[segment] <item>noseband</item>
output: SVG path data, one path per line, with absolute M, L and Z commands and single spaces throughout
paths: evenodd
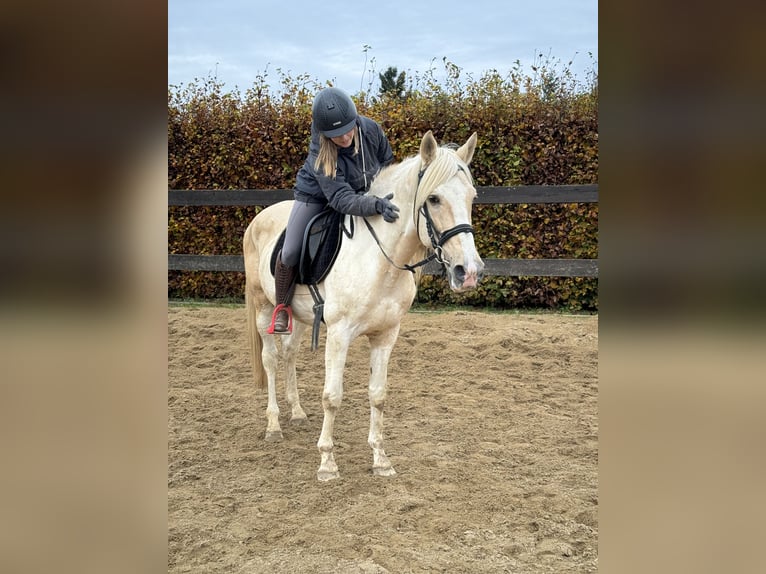
M 422 215 L 426 222 L 426 230 L 431 243 L 432 253 L 422 260 L 412 265 L 406 264 L 402 266 L 396 264 L 385 252 L 373 228 L 365 217 L 364 221 L 367 227 L 381 251 L 390 264 L 399 269 L 410 271 L 414 275 L 417 268 L 435 260 L 446 270 L 447 264 L 442 257 L 443 246 L 451 238 L 461 233 L 468 233 L 475 234 L 472 226 L 468 224 L 460 224 L 440 233 L 436 228 L 427 206 L 427 200 L 417 209 L 416 201 L 418 196 L 417 192 L 421 181 L 427 167 L 418 172 L 418 183 L 413 204 L 413 213 L 417 212 L 418 216 L 416 220 L 416 231 L 419 235 L 420 216 Z M 462 167 L 458 165 L 458 171 L 464 171 Z
M 418 211 L 419 215 L 423 215 L 426 222 L 426 229 L 434 252 L 427 258 L 411 267 L 416 267 L 425 264 L 434 259 L 442 265 L 446 267 L 446 263 L 442 257 L 442 248 L 449 239 L 461 233 L 474 233 L 473 227 L 468 224 L 459 224 L 441 233 L 436 230 L 426 204 L 424 203 Z

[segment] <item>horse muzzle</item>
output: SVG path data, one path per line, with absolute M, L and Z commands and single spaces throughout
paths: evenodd
M 466 265 L 449 266 L 448 273 L 450 286 L 453 291 L 458 293 L 468 291 L 477 288 L 483 276 L 484 264 L 479 259 L 478 262 L 472 262 Z

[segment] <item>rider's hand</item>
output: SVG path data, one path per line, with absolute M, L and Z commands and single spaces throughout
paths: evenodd
M 394 193 L 391 193 L 382 198 L 378 198 L 376 202 L 376 209 L 377 213 L 381 214 L 386 222 L 393 223 L 399 216 L 399 208 L 390 201 L 393 197 Z

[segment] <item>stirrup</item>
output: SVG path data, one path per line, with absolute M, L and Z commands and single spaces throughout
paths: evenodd
M 275 308 L 273 313 L 272 318 L 270 325 L 267 330 L 267 334 L 281 334 L 288 335 L 292 333 L 292 308 L 288 305 L 282 304 L 278 304 Z M 285 310 L 288 315 L 288 321 L 287 330 L 283 331 L 275 331 L 275 324 L 277 315 L 281 310 Z

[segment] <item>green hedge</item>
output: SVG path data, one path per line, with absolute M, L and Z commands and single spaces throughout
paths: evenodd
M 523 77 L 516 71 L 503 78 L 494 71 L 477 80 L 460 78 L 460 69 L 451 65 L 447 82 L 436 82 L 431 75 L 411 81 L 405 98 L 353 93 L 359 112 L 382 123 L 397 160 L 416 153 L 423 133 L 431 129 L 440 143 L 462 143 L 476 130 L 480 139 L 471 167 L 477 186 L 592 184 L 598 182 L 598 100 L 597 79 L 585 88 L 575 84 L 567 70 L 560 72 L 542 67 L 534 77 Z M 168 184 L 170 189 L 290 189 L 307 152 L 312 99 L 320 85 L 304 76 L 282 78 L 281 90 L 270 90 L 262 76 L 243 94 L 238 91 L 224 92 L 222 85 L 211 79 L 168 90 Z M 598 204 L 520 204 L 516 205 L 475 205 L 473 218 L 477 248 L 484 258 L 597 258 Z M 448 303 L 502 308 L 527 307 L 596 311 L 598 307 L 596 278 L 487 277 L 477 291 L 462 295 L 453 294 L 442 277 L 424 276 L 417 299 L 423 305 Z M 260 207 L 169 207 L 169 247 L 170 253 L 239 254 L 245 227 Z M 243 298 L 243 273 L 169 272 L 168 295 L 174 298 Z

